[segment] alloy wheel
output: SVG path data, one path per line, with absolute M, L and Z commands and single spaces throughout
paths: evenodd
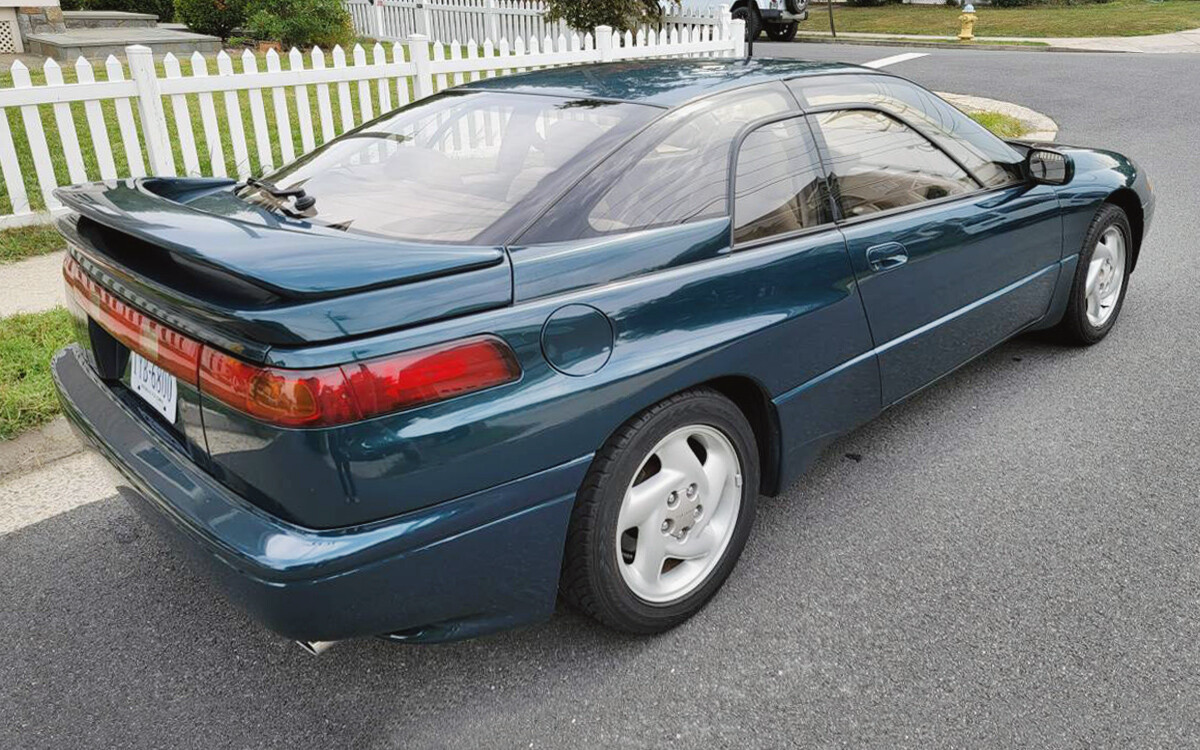
M 618 517 L 616 541 L 621 576 L 632 592 L 643 600 L 657 604 L 667 604 L 681 599 L 700 586 L 720 561 L 732 537 L 739 516 L 742 494 L 742 467 L 731 441 L 716 428 L 705 425 L 689 425 L 675 430 L 662 439 L 645 458 L 626 491 Z
M 1089 323 L 1096 328 L 1103 327 L 1111 317 L 1119 301 L 1124 282 L 1126 266 L 1126 244 L 1124 236 L 1118 227 L 1110 226 L 1102 234 L 1093 252 L 1088 267 L 1084 293 L 1086 305 L 1086 312 Z

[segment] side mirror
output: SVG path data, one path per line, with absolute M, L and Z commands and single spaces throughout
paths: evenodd
M 1067 184 L 1072 179 L 1074 171 L 1073 162 L 1069 156 L 1058 151 L 1044 148 L 1034 147 L 1028 153 L 1026 159 L 1026 173 L 1034 184 L 1061 185 Z

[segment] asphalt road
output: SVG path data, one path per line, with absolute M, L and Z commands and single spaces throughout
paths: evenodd
M 1200 570 L 1197 565 L 1200 481 L 1200 304 L 1197 118 L 1200 87 L 1196 56 L 937 51 L 892 69 L 935 89 L 1016 101 L 1048 114 L 1061 125 L 1060 140 L 1123 149 L 1152 173 L 1160 209 L 1117 328 L 1100 347 L 1073 351 L 1027 336 L 1004 346 L 838 443 L 809 474 L 780 497 L 764 501 L 746 555 L 722 592 L 695 620 L 659 638 L 620 637 L 565 609 L 544 625 L 465 643 L 404 648 L 370 641 L 345 644 L 316 659 L 259 629 L 196 577 L 117 499 L 94 503 L 0 538 L 0 747 L 372 748 L 647 747 L 1176 747 L 1196 743 L 1200 730 Z M 757 53 L 864 62 L 913 49 L 761 44 Z

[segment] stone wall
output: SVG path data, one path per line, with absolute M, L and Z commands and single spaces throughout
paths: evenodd
M 122 28 L 153 28 L 157 26 L 158 17 L 153 14 L 148 14 L 108 11 L 65 11 L 64 16 L 67 29 Z
M 66 31 L 63 13 L 60 7 L 56 5 L 50 6 L 20 6 L 16 8 L 18 26 L 22 37 L 27 38 L 30 34 L 43 33 L 62 33 Z

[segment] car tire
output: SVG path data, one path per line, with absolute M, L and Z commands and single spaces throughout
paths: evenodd
M 1127 291 L 1132 263 L 1133 237 L 1128 217 L 1120 207 L 1106 202 L 1099 209 L 1090 226 L 1080 254 L 1065 314 L 1058 327 L 1058 333 L 1065 342 L 1076 345 L 1092 345 L 1102 340 L 1117 322 Z
M 793 22 L 789 23 L 779 23 L 767 25 L 766 32 L 768 39 L 774 42 L 792 42 L 796 38 L 798 31 L 798 22 Z
M 762 22 L 756 10 L 747 5 L 744 5 L 731 11 L 731 18 L 734 20 L 741 19 L 745 21 L 746 33 L 746 42 L 752 42 L 758 38 L 762 29 Z
M 713 389 L 701 388 L 680 393 L 650 408 L 621 426 L 597 453 L 577 497 L 569 525 L 560 588 L 564 599 L 600 622 L 615 629 L 638 634 L 653 634 L 673 628 L 699 611 L 723 584 L 738 560 L 753 525 L 759 484 L 759 457 L 753 430 L 738 406 Z M 670 553 L 689 556 L 709 548 L 707 557 L 673 558 Z M 697 459 L 694 466 L 683 450 Z

